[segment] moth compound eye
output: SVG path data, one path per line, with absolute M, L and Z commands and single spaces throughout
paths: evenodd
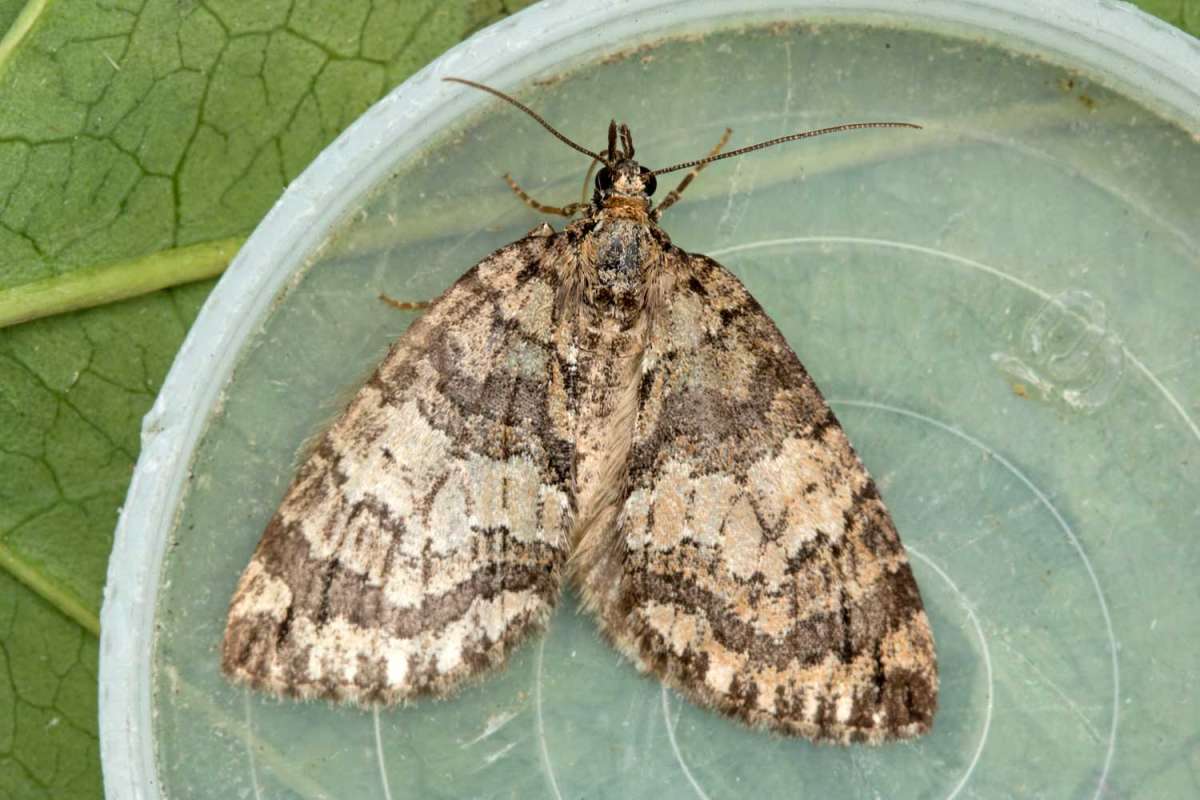
M 652 196 L 657 188 L 657 183 L 656 176 L 649 170 L 643 167 L 641 170 L 641 177 L 643 181 L 643 185 L 644 191 L 647 196 Z
M 609 191 L 612 187 L 612 176 L 610 171 L 606 166 L 597 173 L 595 180 L 595 186 L 598 191 Z

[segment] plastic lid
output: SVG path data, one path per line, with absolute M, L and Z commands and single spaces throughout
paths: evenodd
M 1196 301 L 1200 294 L 1200 54 L 1195 41 L 1122 5 L 1028 2 L 767 3 L 750 17 L 727 2 L 542 2 L 463 43 L 382 100 L 315 161 L 268 215 L 209 299 L 145 423 L 143 450 L 117 534 L 103 613 L 100 722 L 108 797 L 722 797 L 1189 796 L 1200 792 L 1194 737 L 1200 710 L 1195 610 L 1200 604 L 1200 441 Z M 711 166 L 662 221 L 677 245 L 713 256 L 738 273 L 782 329 L 829 399 L 883 490 L 911 556 L 934 627 L 943 679 L 934 733 L 913 743 L 877 748 L 820 747 L 747 730 L 664 691 L 606 647 L 568 593 L 546 637 L 523 647 L 505 670 L 449 700 L 375 712 L 265 699 L 226 684 L 216 656 L 230 593 L 294 469 L 296 456 L 413 317 L 378 302 L 378 295 L 428 300 L 486 254 L 541 222 L 498 179 L 508 171 L 535 197 L 556 205 L 578 198 L 587 164 L 514 109 L 439 77 L 460 75 L 514 91 L 570 136 L 600 147 L 610 116 L 631 124 L 642 162 L 657 166 L 703 155 L 729 125 L 736 144 L 844 121 L 897 118 L 925 124 L 924 133 L 873 131 L 792 144 Z

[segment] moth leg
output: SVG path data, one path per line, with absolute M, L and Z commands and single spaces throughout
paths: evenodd
M 678 201 L 682 193 L 708 163 L 701 163 L 694 167 L 683 179 L 676 188 L 669 192 L 651 213 L 652 220 L 657 221 L 667 209 Z M 727 143 L 732 133 L 731 129 L 726 128 L 718 143 L 705 158 L 710 158 L 718 154 Z
M 581 205 L 587 206 L 589 190 L 591 188 L 592 178 L 595 168 L 599 161 L 594 158 L 590 164 L 584 180 L 581 195 Z
M 587 205 L 584 203 L 572 203 L 563 207 L 549 206 L 536 201 L 517 185 L 507 172 L 503 177 L 511 189 L 526 205 L 540 212 L 568 217 L 572 216 Z
M 403 301 L 395 299 L 381 292 L 379 299 L 396 309 L 406 311 L 419 310 L 423 310 L 428 308 L 432 305 L 432 301 Z

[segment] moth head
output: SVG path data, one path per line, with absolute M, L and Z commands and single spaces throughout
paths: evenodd
M 615 197 L 630 198 L 643 198 L 648 201 L 657 188 L 657 180 L 653 173 L 632 159 L 617 162 L 610 166 L 603 167 L 597 174 L 595 180 L 595 197 L 598 204 Z
M 633 157 L 635 152 L 631 134 L 627 125 L 611 121 L 608 133 L 608 146 L 604 153 L 603 166 L 597 174 L 595 180 L 595 202 L 601 204 L 617 199 L 642 199 L 648 203 L 657 188 L 657 181 L 653 172 L 639 164 Z

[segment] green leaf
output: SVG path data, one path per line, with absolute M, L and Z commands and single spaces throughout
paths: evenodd
M 1135 0 L 1135 4 L 1144 11 L 1160 18 L 1200 38 L 1200 3 L 1195 0 Z
M 323 0 L 194 3 L 165 0 L 111 5 L 86 1 L 52 3 L 30 1 L 13 19 L 0 48 L 0 197 L 0 290 L 26 287 L 0 301 L 0 325 L 219 274 L 228 260 L 231 241 L 247 234 L 288 184 L 329 141 L 391 87 L 444 50 L 485 17 L 504 10 L 476 2 Z M 102 292 L 92 285 L 100 271 L 132 264 L 138 277 L 110 279 Z
M 49 604 L 7 575 L 0 573 L 0 710 L 0 797 L 28 800 L 102 797 L 96 715 L 96 688 L 98 645 L 95 638 L 61 615 Z
M 25 4 L 22 0 L 0 0 L 0 31 L 7 31 L 11 27 L 17 16 Z
M 203 298 L 204 287 L 153 295 L 68 316 L 46 319 L 0 331 L 0 476 L 0 564 L 93 633 L 98 632 L 98 607 L 112 531 L 138 451 L 140 418 L 149 407 Z

